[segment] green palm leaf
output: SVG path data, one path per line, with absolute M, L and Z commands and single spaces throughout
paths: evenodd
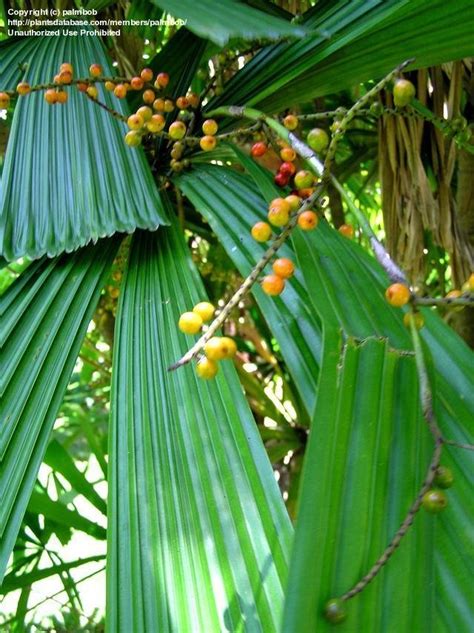
M 257 105 L 261 109 L 272 112 L 280 111 L 295 103 L 306 102 L 318 96 L 333 93 L 366 80 L 381 77 L 407 58 L 415 57 L 412 68 L 424 67 L 474 55 L 473 33 L 474 17 L 470 0 L 459 0 L 454 11 L 452 5 L 441 0 L 419 0 L 415 3 L 404 0 L 357 0 L 349 2 L 340 0 L 319 2 L 306 16 L 305 28 L 319 30 L 316 34 L 299 41 L 266 47 L 228 82 L 223 93 L 208 105 L 211 109 L 219 105 Z
M 118 246 L 118 240 L 113 239 L 54 260 L 44 259 L 30 266 L 8 289 L 0 299 L 1 328 L 4 359 L 0 381 L 0 418 L 2 422 L 0 437 L 0 494 L 2 501 L 0 508 L 0 576 L 4 572 L 49 441 L 52 428 L 85 333 L 96 306 L 102 287 Z
M 263 12 L 237 0 L 220 0 L 218 4 L 213 0 L 201 0 L 198 4 L 192 0 L 151 0 L 157 5 L 174 16 L 185 20 L 185 25 L 196 34 L 223 47 L 232 38 L 252 39 L 261 38 L 272 40 L 290 36 L 295 37 L 301 37 L 305 35 L 305 29 L 300 26 L 292 25 L 286 21 L 267 12 Z
M 135 237 L 123 287 L 114 355 L 109 485 L 108 624 L 109 631 L 175 631 L 278 630 L 290 541 L 292 530 L 268 460 L 232 365 L 223 366 L 216 380 L 208 383 L 199 380 L 190 366 L 169 374 L 166 368 L 184 352 L 191 341 L 176 329 L 179 314 L 204 298 L 204 290 L 176 227 L 160 230 L 156 236 L 142 233 Z
M 9 260 L 26 255 L 33 259 L 45 254 L 53 256 L 65 251 L 71 251 L 85 244 L 116 232 L 130 232 L 139 227 L 152 229 L 167 222 L 156 186 L 142 150 L 131 151 L 122 140 L 127 126 L 94 104 L 75 88 L 70 87 L 68 104 L 49 106 L 39 92 L 19 99 L 16 106 L 3 169 L 0 205 L 0 252 Z M 89 65 L 93 62 L 101 63 L 105 73 L 111 74 L 111 66 L 100 42 L 94 37 L 47 37 L 0 43 L 0 53 L 7 68 L 2 74 L 2 88 L 13 88 L 22 78 L 32 85 L 51 81 L 63 61 L 72 62 L 77 77 L 87 77 Z M 123 104 L 100 87 L 100 100 L 122 113 L 126 113 Z M 19 64 L 26 64 L 28 68 L 24 74 L 19 71 Z

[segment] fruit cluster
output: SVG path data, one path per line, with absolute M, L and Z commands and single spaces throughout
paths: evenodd
M 207 341 L 204 346 L 204 355 L 197 362 L 196 370 L 199 377 L 207 380 L 215 377 L 218 371 L 218 361 L 232 358 L 236 355 L 237 348 L 233 339 L 227 336 L 220 337 L 214 336 Z M 194 306 L 193 311 L 185 312 L 179 317 L 178 326 L 181 331 L 186 334 L 196 334 L 200 332 L 204 323 L 210 321 L 214 315 L 215 309 L 211 303 L 207 302 L 201 302 Z

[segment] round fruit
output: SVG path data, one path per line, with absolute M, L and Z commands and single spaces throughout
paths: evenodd
M 165 99 L 164 104 L 164 111 L 168 113 L 169 113 L 173 111 L 175 106 L 173 101 L 170 99 Z
M 62 63 L 60 67 L 60 73 L 63 72 L 69 72 L 72 76 L 73 72 L 73 68 L 72 64 L 68 63 Z
M 184 151 L 184 145 L 180 142 L 178 141 L 173 144 L 171 152 L 171 158 L 176 159 L 180 159 Z M 156 115 L 159 116 L 161 115 Z
M 258 222 L 251 228 L 251 234 L 254 239 L 258 242 L 265 242 L 269 240 L 272 234 L 272 230 L 270 225 L 265 222 Z
M 188 99 L 184 96 L 181 96 L 176 99 L 176 105 L 178 109 L 183 110 L 184 110 L 189 107 L 189 103 Z
M 215 137 L 210 135 L 205 135 L 207 136 L 203 136 L 200 140 L 200 146 L 203 151 L 209 151 L 213 150 L 216 146 L 216 139 Z
M 92 77 L 100 77 L 100 76 L 102 73 L 102 69 L 101 65 L 97 64 L 92 64 L 89 68 L 89 72 Z
M 260 157 L 264 155 L 266 153 L 267 149 L 267 145 L 263 142 L 257 142 L 252 146 L 251 151 L 252 158 L 253 157 Z
M 178 172 L 182 171 L 184 167 L 184 163 L 174 159 L 170 161 L 170 166 L 173 171 Z
M 272 268 L 275 274 L 285 279 L 287 279 L 293 276 L 295 269 L 295 267 L 292 261 L 286 258 L 279 258 L 273 262 Z
M 386 289 L 385 296 L 390 305 L 397 307 L 400 307 L 407 304 L 410 299 L 410 292 L 409 288 L 405 285 L 400 283 L 394 283 Z
M 287 161 L 281 164 L 279 168 L 279 173 L 281 173 L 285 175 L 286 176 L 291 176 L 295 173 L 296 169 L 295 165 L 291 162 Z
M 142 90 L 144 85 L 143 79 L 140 77 L 134 76 L 130 81 L 131 88 L 134 90 Z
M 201 317 L 197 314 L 189 311 L 182 314 L 179 319 L 178 324 L 179 329 L 183 332 L 187 334 L 195 334 L 199 332 L 202 326 L 203 321 Z
M 27 95 L 31 90 L 31 89 L 30 85 L 26 82 L 21 82 L 17 85 L 16 89 L 17 93 L 22 96 Z
M 98 94 L 98 88 L 97 90 L 96 86 L 89 86 L 86 91 L 87 94 L 90 98 L 95 99 L 97 98 Z
M 153 104 L 155 100 L 155 94 L 153 90 L 149 89 L 148 89 L 143 92 L 142 97 L 143 102 L 147 104 Z
M 198 107 L 200 102 L 199 95 L 193 92 L 192 92 L 187 95 L 187 97 L 189 104 L 192 108 L 196 108 Z
M 274 296 L 279 295 L 284 290 L 285 284 L 285 280 L 278 275 L 274 274 L 269 274 L 262 279 L 261 285 L 264 292 L 269 295 Z
M 64 90 L 60 90 L 57 94 L 57 103 L 62 104 L 66 103 L 68 99 L 68 94 Z
M 52 89 L 49 89 L 44 93 L 44 97 L 47 103 L 51 105 L 57 103 L 58 97 L 57 99 L 57 94 L 56 90 Z
M 202 126 L 202 130 L 205 135 L 214 135 L 217 133 L 218 129 L 218 125 L 216 121 L 212 119 L 208 119 L 203 122 Z
M 110 81 L 106 81 L 104 85 L 106 90 L 110 92 L 114 91 L 116 86 L 116 85 L 114 82 Z
M 454 482 L 454 477 L 451 469 L 445 466 L 438 466 L 436 471 L 436 475 L 433 483 L 440 488 L 446 489 L 452 486 Z
M 290 204 L 290 207 L 291 211 L 296 211 L 299 207 L 300 206 L 302 201 L 300 197 L 294 194 L 290 194 L 292 195 L 286 196 L 285 200 Z
M 165 125 L 165 120 L 163 116 L 159 114 L 154 114 L 146 124 L 147 130 L 152 133 L 159 133 L 164 129 Z
M 153 113 L 152 109 L 147 106 L 142 106 L 137 110 L 136 114 L 141 116 L 145 122 L 150 120 L 153 114 Z
M 206 380 L 214 378 L 218 372 L 218 365 L 216 362 L 205 357 L 202 357 L 198 362 L 196 366 L 196 371 L 199 377 Z
M 235 355 L 237 348 L 235 342 L 229 337 L 212 337 L 204 346 L 205 356 L 211 360 L 216 361 L 231 358 Z
M 415 87 L 411 81 L 404 79 L 400 79 L 396 81 L 393 90 L 393 98 L 395 106 L 400 107 L 404 107 L 410 103 L 414 97 L 416 93 Z
M 374 101 L 370 106 L 369 110 L 372 115 L 376 116 L 380 116 L 384 113 L 384 109 L 383 104 L 379 101 Z
M 403 321 L 404 325 L 410 329 L 412 321 L 414 325 L 417 330 L 422 328 L 424 324 L 424 320 L 423 315 L 419 312 L 411 313 L 413 312 L 408 312 L 404 314 Z
M 316 190 L 312 187 L 308 187 L 306 188 L 299 189 L 298 188 L 297 193 L 300 197 L 300 198 L 305 199 L 309 198 L 314 192 Z
M 185 136 L 186 132 L 186 127 L 184 123 L 180 121 L 174 121 L 169 127 L 168 133 L 170 137 L 174 140 L 181 140 Z
M 77 89 L 81 92 L 86 92 L 89 85 L 88 83 L 80 82 L 76 84 Z
M 154 74 L 152 69 L 148 68 L 144 68 L 141 72 L 140 75 L 141 79 L 145 82 L 151 82 L 153 79 Z
M 162 72 L 157 75 L 155 83 L 155 86 L 159 88 L 164 88 L 168 85 L 169 81 L 169 75 L 166 73 Z
M 132 130 L 138 130 L 142 128 L 144 124 L 144 120 L 142 116 L 138 114 L 133 114 L 128 117 L 127 121 L 128 127 Z
M 287 200 L 283 198 L 276 198 L 270 203 L 269 207 L 268 216 L 267 216 L 269 221 L 272 225 L 281 227 L 287 224 L 289 220 L 289 216 L 291 208 Z
M 318 226 L 319 219 L 316 213 L 310 210 L 306 210 L 301 213 L 298 217 L 298 225 L 302 230 L 309 231 L 314 229 Z
M 314 181 L 314 177 L 312 173 L 306 170 L 300 170 L 295 174 L 294 179 L 294 184 L 297 189 L 304 189 L 312 186 Z
M 165 101 L 163 98 L 159 98 L 153 101 L 153 109 L 154 109 L 160 112 L 164 112 L 165 110 Z
M 292 148 L 288 147 L 281 149 L 280 154 L 282 161 L 286 161 L 291 162 L 295 160 L 296 158 L 296 153 Z
M 279 172 L 275 175 L 274 180 L 275 184 L 279 187 L 284 187 L 288 185 L 289 179 L 289 175 L 287 175 L 281 172 Z
M 61 71 L 59 74 L 58 79 L 60 84 L 67 85 L 71 84 L 73 77 L 72 73 L 68 71 Z
M 140 145 L 141 143 L 141 136 L 139 132 L 135 131 L 129 131 L 125 136 L 125 142 L 128 146 L 132 147 L 136 147 Z
M 4 92 L 0 92 L 0 109 L 7 109 L 10 103 L 10 98 L 8 94 Z
M 347 224 L 342 224 L 338 229 L 339 233 L 348 238 L 351 239 L 354 237 L 354 229 L 351 225 Z
M 122 99 L 126 97 L 127 93 L 127 89 L 125 85 L 123 84 L 119 84 L 115 86 L 114 90 L 114 94 L 117 98 Z
M 194 313 L 198 314 L 201 318 L 203 322 L 207 322 L 211 320 L 214 315 L 215 307 L 211 303 L 207 302 L 200 302 L 194 306 L 193 311 Z
M 325 619 L 331 623 L 336 624 L 343 622 L 347 617 L 347 612 L 344 603 L 341 599 L 335 598 L 330 600 L 325 604 L 324 609 L 324 615 Z
M 283 125 L 284 123 L 285 128 L 291 131 L 295 130 L 298 126 L 298 120 L 296 116 L 290 114 L 286 116 L 283 120 Z
M 435 489 L 431 489 L 424 494 L 422 501 L 422 505 L 425 510 L 430 513 L 436 514 L 444 510 L 448 504 L 447 498 L 444 492 L 440 490 Z
M 307 142 L 311 149 L 318 153 L 323 152 L 327 147 L 329 143 L 329 139 L 328 135 L 324 129 L 318 128 L 313 128 L 308 134 L 307 138 Z

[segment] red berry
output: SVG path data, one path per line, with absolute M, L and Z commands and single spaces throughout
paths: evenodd
M 284 162 L 280 165 L 279 172 L 287 176 L 291 176 L 295 173 L 296 169 L 295 165 L 291 162 Z
M 252 146 L 251 151 L 251 155 L 254 157 L 260 157 L 264 155 L 266 153 L 267 149 L 267 145 L 263 142 L 257 142 Z
M 169 127 L 168 133 L 170 137 L 174 140 L 181 140 L 185 136 L 186 132 L 186 128 L 185 124 L 181 121 L 174 121 Z
M 283 173 L 279 172 L 275 175 L 274 180 L 275 184 L 279 187 L 284 187 L 288 185 L 289 180 L 289 176 Z
M 140 77 L 134 76 L 130 81 L 131 86 L 133 90 L 138 90 L 136 91 L 143 89 L 143 87 L 144 83 L 142 78 Z

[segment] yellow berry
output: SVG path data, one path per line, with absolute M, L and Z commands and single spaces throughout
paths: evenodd
M 214 378 L 218 372 L 218 364 L 214 361 L 203 356 L 198 362 L 196 366 L 196 371 L 199 377 L 206 380 Z
M 396 81 L 393 90 L 393 98 L 395 106 L 400 107 L 404 107 L 410 103 L 413 99 L 416 92 L 415 87 L 411 81 L 404 79 L 400 79 Z
M 387 300 L 391 305 L 396 307 L 400 307 L 408 303 L 410 296 L 410 292 L 409 288 L 405 285 L 400 283 L 394 283 L 386 289 L 385 295 Z
M 289 114 L 291 115 L 287 115 L 283 120 L 283 123 L 286 128 L 291 131 L 295 130 L 297 128 L 298 124 L 298 120 L 296 116 Z
M 291 212 L 292 211 L 296 211 L 299 207 L 300 206 L 302 201 L 300 197 L 298 195 L 292 194 L 290 195 L 285 197 L 285 200 L 289 203 Z
M 199 332 L 202 326 L 203 321 L 201 317 L 197 314 L 193 312 L 184 312 L 180 317 L 178 322 L 178 326 L 180 330 L 184 333 L 189 334 L 195 334 Z
M 163 116 L 159 114 L 154 114 L 146 124 L 147 130 L 152 133 L 159 133 L 164 129 L 165 125 L 165 120 Z
M 141 138 L 142 138 L 140 133 L 136 131 L 129 131 L 125 136 L 125 142 L 128 146 L 132 147 L 136 147 L 140 145 L 141 143 Z
M 258 222 L 251 228 L 251 234 L 254 239 L 258 242 L 265 242 L 269 240 L 272 234 L 272 230 L 270 225 L 265 222 Z
M 25 82 L 21 82 L 17 85 L 16 89 L 17 93 L 22 96 L 27 95 L 31 90 L 31 88 L 29 84 Z
M 269 206 L 268 217 L 269 222 L 275 226 L 281 227 L 286 225 L 289 220 L 289 215 L 291 210 L 290 203 L 286 199 L 282 198 L 277 198 L 272 200 Z
M 282 161 L 287 162 L 293 162 L 296 158 L 296 153 L 292 148 L 288 147 L 281 149 L 280 154 Z
M 98 89 L 94 86 L 89 86 L 86 91 L 86 92 L 90 98 L 96 99 L 98 95 Z
M 138 114 L 133 114 L 128 117 L 127 121 L 128 127 L 132 130 L 138 130 L 142 128 L 144 124 L 144 120 L 143 117 Z
M 210 135 L 212 136 L 216 134 L 218 130 L 218 125 L 216 121 L 212 119 L 208 119 L 203 122 L 202 126 L 202 130 L 204 135 Z
M 201 318 L 203 322 L 207 322 L 211 320 L 213 316 L 215 311 L 215 307 L 211 303 L 207 302 L 200 302 L 194 306 L 193 311 L 194 313 L 198 314 Z
M 146 106 L 142 106 L 137 110 L 136 114 L 142 117 L 145 122 L 149 121 L 152 117 L 153 113 L 152 109 Z
M 215 137 L 210 135 L 205 135 L 207 136 L 203 136 L 200 140 L 200 146 L 203 151 L 212 151 L 216 146 L 216 141 Z
M 106 90 L 111 92 L 115 90 L 116 86 L 116 84 L 115 83 L 111 81 L 107 81 L 104 85 Z
M 236 345 L 232 338 L 223 336 L 225 337 L 212 337 L 204 346 L 204 352 L 207 358 L 214 361 L 222 360 L 233 357 L 237 350 Z
M 170 137 L 174 140 L 181 140 L 185 136 L 186 132 L 186 127 L 184 123 L 180 121 L 174 121 L 169 127 L 168 133 Z

